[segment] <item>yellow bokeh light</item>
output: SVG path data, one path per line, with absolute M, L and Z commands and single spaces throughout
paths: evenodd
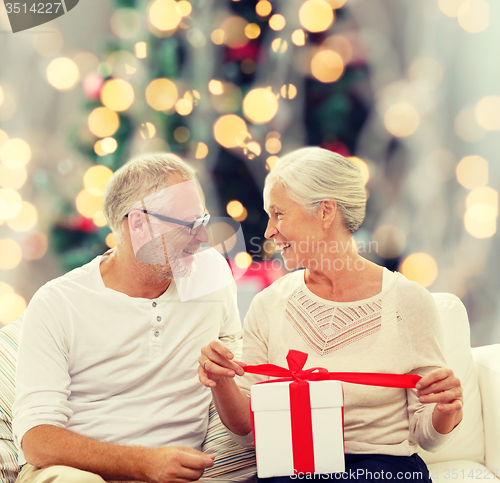
M 259 26 L 258 25 L 254 23 L 249 23 L 245 28 L 245 35 L 250 39 L 254 39 L 258 38 L 261 32 L 261 30 Z
M 249 253 L 245 252 L 239 252 L 235 257 L 235 263 L 238 268 L 242 269 L 246 269 L 251 265 L 252 261 L 251 255 Z
M 299 16 L 300 24 L 307 30 L 311 32 L 322 32 L 328 29 L 334 20 L 334 13 L 331 6 L 324 0 L 306 0 L 299 10 Z
M 466 208 L 469 209 L 476 205 L 484 205 L 488 206 L 492 208 L 495 216 L 498 216 L 498 212 L 499 196 L 497 191 L 490 187 L 484 186 L 485 187 L 474 188 L 469 194 L 466 199 Z
M 473 33 L 481 32 L 487 29 L 489 25 L 490 7 L 486 1 L 482 0 L 467 0 L 460 5 L 457 16 L 459 25 L 468 32 Z
M 141 25 L 141 20 L 139 14 L 135 9 L 126 7 L 122 8 L 115 10 L 111 17 L 110 22 L 111 29 L 117 37 L 124 40 L 134 38 L 139 32 Z
M 94 152 L 99 156 L 105 156 L 108 154 L 102 147 L 102 140 L 98 140 L 94 145 Z
M 243 112 L 246 118 L 255 124 L 264 124 L 273 119 L 278 111 L 278 102 L 276 96 L 269 90 L 265 88 L 256 88 L 248 92 L 243 101 Z
M 149 5 L 148 16 L 149 22 L 157 29 L 162 32 L 167 32 L 175 30 L 181 22 L 182 17 L 177 8 L 177 3 L 173 0 L 155 0 Z
M 132 86 L 127 81 L 120 79 L 113 79 L 105 82 L 102 88 L 100 96 L 101 97 L 101 101 L 105 106 L 114 111 L 123 111 L 128 109 L 132 104 L 134 100 L 134 91 Z
M 234 218 L 236 218 L 242 215 L 245 209 L 241 202 L 237 200 L 232 200 L 227 204 L 226 209 L 228 215 Z
M 112 137 L 107 137 L 102 140 L 101 147 L 103 151 L 107 154 L 110 154 L 115 152 L 118 146 L 117 140 Z
M 15 293 L 11 293 L 0 296 L 0 321 L 4 324 L 8 324 L 12 322 L 20 315 L 26 310 L 27 306 L 25 299 L 20 295 Z
M 267 152 L 271 154 L 276 154 L 280 152 L 282 148 L 282 144 L 279 138 L 270 138 L 266 140 L 265 147 Z
M 14 232 L 26 232 L 34 228 L 38 221 L 38 213 L 35 207 L 30 202 L 23 201 L 22 206 L 20 210 L 16 216 L 6 221 L 8 225 Z
M 14 291 L 12 287 L 8 284 L 6 282 L 0 281 L 0 298 L 4 295 L 14 293 Z
M 15 169 L 8 168 L 8 167 L 0 163 L 0 188 L 10 188 L 16 190 L 23 186 L 27 179 L 27 171 L 24 167 L 20 167 Z
M 454 128 L 457 136 L 466 142 L 477 142 L 483 140 L 487 132 L 478 124 L 474 110 L 466 107 L 459 112 L 455 118 L 454 123 Z
M 201 142 L 200 141 L 197 145 L 196 151 L 195 154 L 195 159 L 203 159 L 207 156 L 209 151 L 208 147 L 205 143 Z
M 175 104 L 178 98 L 178 90 L 176 84 L 169 79 L 163 78 L 156 79 L 151 82 L 146 89 L 146 101 L 152 108 L 158 111 L 163 111 L 171 109 Z
M 212 32 L 211 37 L 212 42 L 217 45 L 222 45 L 224 42 L 225 34 L 223 30 L 221 29 L 217 29 Z
M 256 12 L 259 16 L 264 17 L 268 16 L 272 11 L 272 3 L 266 0 L 260 0 L 256 5 L 255 10 L 256 8 Z
M 87 191 L 93 195 L 98 197 L 103 195 L 106 186 L 109 180 L 113 174 L 112 170 L 106 166 L 102 165 L 97 165 L 89 168 L 84 175 L 83 180 L 84 186 Z
M 218 80 L 213 79 L 209 82 L 208 87 L 209 91 L 214 95 L 218 95 L 223 94 L 224 91 L 222 82 Z
M 311 61 L 311 71 L 313 76 L 320 81 L 324 83 L 336 82 L 342 75 L 344 71 L 344 63 L 341 56 L 336 52 L 332 50 L 321 50 L 315 54 Z
M 215 123 L 213 128 L 214 138 L 218 143 L 227 148 L 234 148 L 242 145 L 248 135 L 248 130 L 245 121 L 238 116 L 233 114 L 228 114 L 220 117 Z
M 183 98 L 178 100 L 175 106 L 175 109 L 178 114 L 184 116 L 189 115 L 192 111 L 193 110 L 193 106 L 192 102 L 185 98 Z
M 103 210 L 103 205 L 102 196 L 96 196 L 89 192 L 88 190 L 84 189 L 77 195 L 76 200 L 76 208 L 78 212 L 82 215 L 87 218 L 93 218 L 98 212 Z
M 466 0 L 438 0 L 438 5 L 440 10 L 446 15 L 450 17 L 457 17 L 460 8 L 465 1 Z
M 254 159 L 255 157 L 260 155 L 262 151 L 260 144 L 255 141 L 250 141 L 246 146 L 244 152 L 244 153 L 248 155 L 249 159 Z
M 110 248 L 114 248 L 116 245 L 116 237 L 114 233 L 112 232 L 106 236 L 105 241 L 106 245 Z
M 13 189 L 9 188 L 2 188 L 0 191 L 0 219 L 8 220 L 16 216 L 20 211 L 22 207 L 22 199 L 19 193 Z
M 272 41 L 271 45 L 271 49 L 275 52 L 283 53 L 287 50 L 288 46 L 288 44 L 286 40 L 279 38 L 277 38 Z
M 421 252 L 417 253 L 414 253 L 408 256 L 402 263 L 399 270 L 406 278 L 419 284 L 425 287 L 429 287 L 436 280 L 438 273 L 438 267 L 434 258 L 426 253 Z
M 493 237 L 497 230 L 497 215 L 498 211 L 486 204 L 478 204 L 470 207 L 464 215 L 464 225 L 467 232 L 476 238 L 481 239 Z
M 120 120 L 118 114 L 114 111 L 106 107 L 98 107 L 91 112 L 88 118 L 88 127 L 93 134 L 98 137 L 105 137 L 112 136 L 118 129 L 120 125 Z
M 272 170 L 275 166 L 279 159 L 279 157 L 277 156 L 269 156 L 266 161 L 266 165 L 269 170 Z
M 150 139 L 154 137 L 156 133 L 156 127 L 150 122 L 146 122 L 141 124 L 140 129 L 140 134 L 143 139 Z
M 14 139 L 7 140 L 0 146 L 0 160 L 2 164 L 9 168 L 14 169 L 25 166 L 31 160 L 31 149 L 28 143 L 20 138 L 12 138 Z
M 297 88 L 292 84 L 286 84 L 281 87 L 280 92 L 281 96 L 286 99 L 293 99 L 296 97 L 297 93 Z
M 97 211 L 92 218 L 95 225 L 99 227 L 102 227 L 107 225 L 107 221 L 103 211 Z
M 359 167 L 362 175 L 364 185 L 366 185 L 369 180 L 369 169 L 367 164 L 363 160 L 358 157 L 351 156 L 353 157 L 351 157 L 346 158 L 348 159 Z
M 80 73 L 77 65 L 72 59 L 62 57 L 54 59 L 48 66 L 46 73 L 48 82 L 55 88 L 58 90 L 65 91 L 73 89 L 79 81 Z
M 397 137 L 406 137 L 415 133 L 420 123 L 420 117 L 418 111 L 411 104 L 404 102 L 398 102 L 400 103 L 393 104 L 386 112 L 384 116 L 384 123 L 387 130 L 393 135 Z
M 286 21 L 284 17 L 283 16 L 279 14 L 274 14 L 269 20 L 269 26 L 272 30 L 279 31 L 283 29 L 286 25 Z
M 224 20 L 220 27 L 224 33 L 224 43 L 229 47 L 234 49 L 244 47 L 250 41 L 245 32 L 248 23 L 243 17 L 235 16 L 230 16 Z
M 44 233 L 40 232 L 36 232 L 23 239 L 21 246 L 23 258 L 28 261 L 38 260 L 43 257 L 46 253 L 48 249 L 48 241 L 47 237 Z
M 487 185 L 489 178 L 489 169 L 488 162 L 483 158 L 477 155 L 471 155 L 463 158 L 458 164 L 456 168 L 456 172 L 457 180 L 461 185 L 470 190 Z
M 297 46 L 304 46 L 306 41 L 306 37 L 305 32 L 301 29 L 297 29 L 292 33 L 291 38 L 293 43 Z
M 487 131 L 491 131 L 500 130 L 500 96 L 495 95 L 485 97 L 479 101 L 475 108 L 475 116 L 478 124 Z
M 147 57 L 147 46 L 146 42 L 142 41 L 138 42 L 134 45 L 134 51 L 137 58 L 142 59 L 143 59 Z
M 0 270 L 9 270 L 13 269 L 18 266 L 22 259 L 22 251 L 20 245 L 15 241 L 11 239 L 5 238 L 0 240 Z
M 188 141 L 190 136 L 190 132 L 188 128 L 183 126 L 178 126 L 174 131 L 173 135 L 175 140 L 180 143 L 184 143 Z
M 186 17 L 190 15 L 192 11 L 192 6 L 190 2 L 186 0 L 180 0 L 177 4 L 177 11 L 182 17 Z

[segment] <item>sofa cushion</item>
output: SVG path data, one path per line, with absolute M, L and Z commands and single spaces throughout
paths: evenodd
M 459 298 L 451 294 L 440 293 L 433 295 L 439 311 L 443 327 L 446 347 L 445 353 L 449 366 L 460 380 L 464 394 L 464 417 L 457 430 L 455 437 L 439 451 L 432 453 L 422 450 L 418 452 L 427 464 L 452 460 L 470 460 L 484 465 L 484 432 L 481 405 L 481 401 L 475 364 L 472 355 L 470 345 L 470 328 L 466 310 Z
M 18 469 L 18 464 L 17 451 L 13 442 L 12 429 L 12 406 L 14 401 L 15 391 L 15 369 L 17 358 L 17 351 L 20 336 L 22 315 L 18 319 L 4 327 L 0 332 L 0 475 L 2 482 L 9 483 L 13 483 L 17 477 Z

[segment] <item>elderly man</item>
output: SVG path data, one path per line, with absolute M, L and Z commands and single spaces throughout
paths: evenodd
M 221 277 L 230 278 L 230 270 L 222 257 L 212 249 L 197 254 L 200 245 L 208 241 L 207 225 L 208 221 L 193 170 L 174 155 L 153 155 L 130 162 L 115 173 L 108 184 L 104 197 L 104 212 L 117 240 L 116 248 L 42 287 L 34 296 L 26 312 L 18 360 L 17 389 L 14 411 L 14 435 L 20 450 L 20 459 L 27 461 L 18 478 L 21 483 L 66 482 L 101 483 L 105 480 L 135 480 L 151 482 L 181 482 L 197 480 L 205 469 L 213 465 L 213 457 L 199 451 L 207 429 L 210 394 L 197 380 L 197 361 L 200 348 L 214 338 L 239 338 L 241 328 L 236 304 L 235 283 L 219 283 Z M 197 280 L 212 276 L 212 293 L 197 290 Z

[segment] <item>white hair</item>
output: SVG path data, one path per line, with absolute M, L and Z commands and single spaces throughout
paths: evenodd
M 195 171 L 174 154 L 166 153 L 146 155 L 130 161 L 115 172 L 106 186 L 103 198 L 104 213 L 111 230 L 118 236 L 122 235 L 124 224 L 124 218 L 135 204 L 146 197 L 172 184 L 178 179 L 187 180 L 195 179 Z
M 360 169 L 357 165 L 337 153 L 317 147 L 307 147 L 292 152 L 279 159 L 272 171 L 266 178 L 264 190 L 264 198 L 266 205 L 271 188 L 276 184 L 285 188 L 290 198 L 304 207 L 305 210 L 312 213 L 316 211 L 323 200 L 334 200 L 343 218 L 346 228 L 352 233 L 358 230 L 365 217 L 366 201 L 366 193 Z

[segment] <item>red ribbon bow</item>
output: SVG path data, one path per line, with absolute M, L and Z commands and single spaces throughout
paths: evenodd
M 417 382 L 422 378 L 418 375 L 374 373 L 338 372 L 329 372 L 324 368 L 319 367 L 303 370 L 309 354 L 291 349 L 287 356 L 288 369 L 272 364 L 249 365 L 244 368 L 245 372 L 281 378 L 263 382 L 265 383 L 292 381 L 289 387 L 294 471 L 302 474 L 315 472 L 311 407 L 308 381 L 335 380 L 351 383 L 386 387 L 403 388 L 414 388 Z

